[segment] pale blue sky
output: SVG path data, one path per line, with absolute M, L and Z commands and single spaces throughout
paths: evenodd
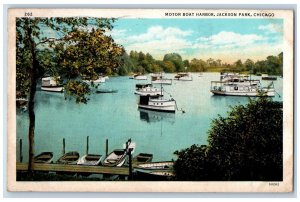
M 157 59 L 162 59 L 164 54 L 174 52 L 181 54 L 184 59 L 190 59 L 194 58 L 205 59 L 211 58 L 223 60 L 225 62 L 233 62 L 239 59 L 245 60 L 248 58 L 255 60 L 264 59 L 269 55 L 277 55 L 283 51 L 283 20 L 279 19 L 173 19 L 127 19 L 123 18 L 117 20 L 114 24 L 114 28 L 111 34 L 118 44 L 122 44 L 128 52 L 132 50 L 148 52 Z

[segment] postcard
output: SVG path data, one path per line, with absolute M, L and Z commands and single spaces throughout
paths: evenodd
M 21 9 L 13 8 L 8 11 L 8 85 L 7 167 L 7 191 L 68 192 L 260 192 L 293 192 L 293 125 L 294 15 L 292 10 L 169 9 Z

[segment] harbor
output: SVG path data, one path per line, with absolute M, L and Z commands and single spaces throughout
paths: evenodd
M 193 144 L 207 145 L 207 133 L 212 119 L 219 115 L 225 115 L 231 105 L 247 103 L 250 98 L 242 96 L 216 96 L 211 91 L 211 82 L 220 79 L 220 73 L 204 73 L 195 73 L 190 74 L 194 80 L 184 81 L 173 79 L 172 85 L 163 85 L 164 98 L 176 100 L 176 113 L 169 113 L 139 108 L 139 95 L 135 94 L 136 86 L 142 86 L 151 82 L 151 76 L 148 76 L 148 80 L 139 80 L 131 79 L 127 76 L 119 77 L 112 77 L 104 83 L 100 84 L 94 91 L 96 92 L 102 89 L 114 89 L 114 93 L 106 93 L 102 94 L 96 93 L 90 95 L 90 100 L 87 105 L 77 104 L 73 101 L 65 100 L 63 93 L 55 93 L 43 91 L 37 91 L 36 110 L 37 121 L 35 143 L 35 155 L 47 151 L 53 153 L 53 159 L 59 159 L 61 155 L 71 151 L 76 151 L 78 156 L 77 160 L 85 154 L 97 154 L 106 157 L 130 138 L 136 143 L 135 151 L 132 157 L 140 153 L 146 153 L 153 154 L 152 162 L 176 161 L 175 151 L 186 148 Z M 48 164 L 35 164 L 34 170 L 52 172 L 70 172 L 74 174 L 86 173 L 93 174 L 126 176 L 126 180 L 131 173 L 139 173 L 138 164 L 132 163 L 130 172 L 128 163 L 120 166 L 115 165 L 111 166 L 100 164 L 96 166 L 72 165 L 54 163 Z M 22 148 L 17 145 L 17 170 L 22 172 L 27 169 L 28 155 L 27 129 L 28 119 L 25 111 L 17 112 L 17 136 L 18 144 L 22 140 Z M 278 78 L 273 84 L 277 93 L 272 99 L 282 101 L 282 78 Z M 169 169 L 168 173 L 160 171 L 159 175 L 173 176 Z M 176 74 L 165 74 L 165 78 L 176 78 Z M 160 89 L 162 84 L 151 84 L 155 88 Z M 270 81 L 261 81 L 262 86 L 268 85 Z M 260 80 L 260 76 L 252 76 L 252 79 Z

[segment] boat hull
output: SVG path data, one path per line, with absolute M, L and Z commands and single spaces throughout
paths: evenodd
M 141 109 L 145 109 L 155 111 L 166 112 L 175 113 L 176 109 L 175 106 L 156 106 L 144 105 L 140 104 L 137 106 Z
M 268 91 L 263 94 L 258 93 L 260 92 L 255 91 L 251 92 L 252 91 L 248 92 L 246 91 L 242 92 L 244 91 L 238 92 L 231 92 L 225 91 L 211 90 L 211 91 L 214 95 L 231 96 L 240 96 L 257 97 L 262 97 L 264 96 L 271 97 L 275 96 L 275 92 L 273 91 Z
M 55 92 L 62 93 L 64 91 L 64 87 L 62 86 L 41 86 L 41 90 L 44 91 L 51 92 Z

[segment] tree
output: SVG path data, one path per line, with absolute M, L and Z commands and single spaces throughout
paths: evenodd
M 45 74 L 51 74 L 51 76 L 60 75 L 66 82 L 65 87 L 66 95 L 71 96 L 75 96 L 77 102 L 87 103 L 86 95 L 90 92 L 88 85 L 77 79 L 85 75 L 89 79 L 93 78 L 104 69 L 111 68 L 117 68 L 120 64 L 118 58 L 123 54 L 123 48 L 115 43 L 111 37 L 104 35 L 105 31 L 113 28 L 112 24 L 113 20 L 109 19 L 78 17 L 70 18 L 17 18 L 16 25 L 16 31 L 17 35 L 16 40 L 17 55 L 16 60 L 17 89 L 22 94 L 27 95 L 29 100 L 28 104 L 29 126 L 28 134 L 29 140 L 29 163 L 28 170 L 32 172 L 34 153 L 34 142 L 35 120 L 34 101 L 37 83 Z M 88 30 L 93 27 L 91 31 Z
M 169 61 L 173 63 L 175 67 L 177 72 L 185 71 L 184 70 L 184 65 L 182 59 L 182 57 L 177 53 L 169 53 L 165 55 L 164 56 L 163 60 L 164 62 Z
M 252 71 L 254 66 L 254 62 L 250 59 L 247 59 L 245 62 L 245 67 L 247 71 Z
M 194 145 L 187 149 L 177 152 L 178 159 L 175 163 L 174 168 L 177 180 L 218 180 L 224 181 L 228 180 L 251 181 L 281 181 L 283 176 L 283 168 L 282 163 L 283 153 L 283 129 L 283 120 L 282 103 L 276 102 L 264 97 L 256 100 L 251 100 L 246 106 L 240 105 L 233 107 L 226 118 L 220 116 L 212 121 L 211 128 L 208 132 L 208 145 L 200 146 Z

